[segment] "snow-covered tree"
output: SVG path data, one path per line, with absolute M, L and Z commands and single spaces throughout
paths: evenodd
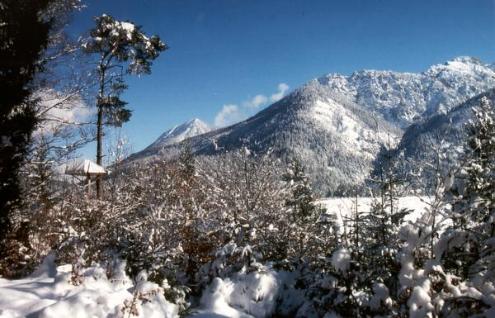
M 352 211 L 349 216 L 344 217 L 343 221 L 344 231 L 342 235 L 341 245 L 345 247 L 350 251 L 352 258 L 356 262 L 356 267 L 360 267 L 364 251 L 364 244 L 368 238 L 367 235 L 369 234 L 366 227 L 368 219 L 369 211 L 362 211 L 359 207 L 359 198 L 356 192 L 353 204 Z
M 284 205 L 286 197 L 286 190 L 280 179 L 282 173 L 279 166 L 280 163 L 269 155 L 257 155 L 245 148 L 238 151 L 225 154 L 219 157 L 205 158 L 201 160 L 202 181 L 208 193 L 207 200 L 210 212 L 209 224 L 217 226 L 211 230 L 221 243 L 221 247 L 229 245 L 231 266 L 220 272 L 225 272 L 233 268 L 251 267 L 258 260 L 281 260 L 287 257 L 288 224 L 287 209 Z M 223 256 L 226 252 L 219 251 Z M 213 268 L 219 268 L 215 264 Z M 213 273 L 217 270 L 212 268 Z
M 105 14 L 95 19 L 96 26 L 90 31 L 90 36 L 83 44 L 84 51 L 89 54 L 93 54 L 97 57 L 98 87 L 98 92 L 96 100 L 97 112 L 96 134 L 97 148 L 96 164 L 103 165 L 103 129 L 104 125 L 119 126 L 130 119 L 131 111 L 125 107 L 127 103 L 120 98 L 121 93 L 127 88 L 124 79 L 124 74 L 150 74 L 152 61 L 158 57 L 161 52 L 168 48 L 157 36 L 147 37 L 139 27 L 130 22 L 119 21 Z M 97 179 L 97 197 L 101 198 L 101 181 Z
M 454 195 L 452 214 L 453 226 L 450 232 L 454 235 L 464 237 L 463 243 L 452 248 L 449 255 L 450 267 L 457 268 L 457 273 L 465 278 L 489 269 L 493 272 L 494 268 L 484 261 L 493 258 L 493 246 L 489 242 L 495 235 L 495 113 L 494 106 L 487 98 L 483 98 L 479 106 L 474 109 L 474 118 L 468 126 L 468 140 L 464 158 L 464 163 L 453 188 Z M 477 266 L 473 267 L 476 262 Z
M 438 178 L 435 196 L 427 212 L 416 223 L 406 225 L 401 229 L 400 236 L 404 244 L 400 252 L 401 266 L 399 276 L 402 292 L 400 298 L 407 297 L 407 311 L 410 316 L 419 317 L 440 315 L 459 316 L 479 315 L 486 316 L 494 304 L 490 301 L 495 295 L 493 288 L 494 274 L 493 213 L 493 175 L 495 123 L 493 107 L 488 99 L 483 99 L 480 104 L 474 108 L 474 117 L 467 127 L 468 134 L 464 154 L 460 156 L 459 167 L 454 166 L 446 176 L 443 169 L 437 169 Z M 432 213 L 448 218 L 447 227 L 441 227 L 442 223 L 433 222 Z M 439 237 L 433 240 L 435 232 Z
M 289 226 L 290 236 L 288 250 L 289 255 L 297 259 L 301 259 L 305 256 L 316 256 L 313 250 L 322 242 L 317 242 L 316 234 L 316 229 L 321 210 L 314 203 L 315 200 L 313 192 L 309 184 L 309 180 L 304 171 L 302 164 L 297 159 L 290 162 L 286 171 L 282 178 L 286 183 L 289 189 L 290 196 L 285 203 L 288 208 Z
M 199 293 L 198 287 L 197 274 L 200 268 L 211 259 L 214 252 L 215 243 L 207 234 L 209 227 L 207 223 L 209 222 L 208 218 L 209 212 L 206 207 L 207 203 L 207 190 L 200 181 L 196 159 L 193 155 L 190 146 L 186 143 L 181 150 L 177 160 L 176 189 L 178 197 L 177 207 L 181 213 L 179 230 L 183 255 L 182 262 L 184 266 L 184 270 L 186 277 L 186 283 L 192 291 Z
M 396 294 L 398 287 L 396 278 L 400 268 L 397 255 L 400 248 L 400 243 L 398 239 L 398 233 L 404 218 L 410 211 L 406 209 L 400 209 L 398 205 L 398 200 L 404 188 L 405 179 L 399 171 L 400 157 L 392 157 L 390 151 L 383 149 L 377 160 L 379 164 L 373 173 L 371 179 L 375 198 L 372 203 L 371 210 L 367 217 L 366 227 L 367 239 L 363 244 L 366 252 L 368 277 L 369 281 L 384 283 L 392 294 Z

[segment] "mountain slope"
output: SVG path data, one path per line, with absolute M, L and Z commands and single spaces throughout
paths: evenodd
M 394 152 L 396 156 L 400 153 L 403 153 L 404 163 L 404 168 L 408 171 L 415 171 L 419 162 L 428 162 L 432 163 L 436 162 L 437 150 L 444 155 L 443 164 L 456 158 L 459 153 L 465 145 L 467 134 L 466 126 L 473 117 L 474 113 L 472 109 L 481 104 L 481 98 L 486 97 L 494 108 L 495 106 L 495 89 L 491 89 L 457 106 L 445 114 L 440 114 L 426 119 L 412 125 L 406 130 L 399 144 Z M 434 171 L 423 171 L 419 182 L 429 187 L 432 185 Z
M 151 153 L 156 150 L 174 144 L 178 143 L 184 140 L 210 131 L 211 130 L 207 124 L 200 120 L 196 118 L 191 120 L 180 125 L 174 127 L 166 131 L 156 140 L 149 146 L 144 150 Z
M 333 95 L 326 91 L 319 91 L 320 87 L 311 85 L 298 90 L 247 120 L 232 126 L 190 138 L 188 142 L 196 155 L 210 155 L 238 149 L 244 146 L 255 152 L 262 153 L 271 150 L 276 156 L 287 159 L 297 158 L 305 164 L 310 175 L 315 177 L 314 182 L 329 192 L 335 192 L 339 186 L 363 182 L 363 171 L 367 171 L 380 145 L 389 141 L 391 137 L 396 138 L 401 135 L 401 130 L 385 121 L 380 115 L 372 113 L 343 96 Z M 176 143 L 153 153 L 146 151 L 131 156 L 130 160 L 147 159 L 166 157 L 177 152 L 181 145 Z
M 441 65 L 433 66 L 423 73 L 403 73 L 387 71 L 360 71 L 347 76 L 332 74 L 311 81 L 247 120 L 231 126 L 190 138 L 188 142 L 196 155 L 212 155 L 246 146 L 253 151 L 264 153 L 270 150 L 282 159 L 297 158 L 306 166 L 314 185 L 326 194 L 340 192 L 362 183 L 371 168 L 373 161 L 382 144 L 394 144 L 399 141 L 405 128 L 419 120 L 447 112 L 455 106 L 495 86 L 495 73 L 490 67 L 473 58 L 460 57 Z M 133 155 L 129 160 L 154 159 L 176 153 L 181 144 L 169 144 L 163 147 L 154 147 Z

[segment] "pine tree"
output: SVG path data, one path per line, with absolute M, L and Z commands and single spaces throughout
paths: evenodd
M 286 206 L 290 209 L 289 216 L 290 217 L 291 235 L 295 238 L 294 246 L 292 246 L 292 253 L 296 258 L 300 258 L 305 255 L 309 255 L 308 250 L 310 242 L 315 234 L 315 226 L 318 220 L 319 212 L 318 208 L 314 203 L 314 198 L 313 193 L 303 167 L 298 160 L 294 160 L 290 163 L 286 172 L 283 176 L 283 179 L 287 184 L 290 190 L 291 195 L 286 201 Z
M 469 202 L 471 209 L 471 219 L 475 222 L 475 226 L 479 228 L 479 235 L 487 237 L 494 235 L 495 227 L 494 219 L 495 207 L 495 109 L 492 103 L 485 97 L 482 99 L 479 107 L 474 109 L 475 120 L 469 127 L 469 140 L 468 145 L 471 152 L 466 169 L 468 176 L 465 192 L 468 196 L 464 196 Z M 488 226 L 482 226 L 488 222 Z
M 120 126 L 131 118 L 131 111 L 126 107 L 127 103 L 119 97 L 127 87 L 124 81 L 124 74 L 150 74 L 152 61 L 163 51 L 168 47 L 156 36 L 147 37 L 140 28 L 129 22 L 123 22 L 116 20 L 112 17 L 105 14 L 95 19 L 96 25 L 90 32 L 90 38 L 82 45 L 85 53 L 97 55 L 98 59 L 97 71 L 99 76 L 98 83 L 98 94 L 96 99 L 97 115 L 97 131 L 96 135 L 97 145 L 96 163 L 102 166 L 103 152 L 103 126 L 107 125 L 114 126 Z M 98 177 L 96 182 L 97 192 L 97 197 L 101 198 L 101 181 Z
M 349 249 L 351 253 L 352 259 L 354 263 L 354 268 L 361 268 L 366 264 L 361 263 L 363 260 L 364 249 L 365 243 L 368 239 L 367 225 L 368 217 L 369 212 L 360 211 L 359 206 L 359 201 L 357 193 L 357 189 L 355 192 L 355 196 L 353 205 L 353 209 L 350 216 L 344 217 L 343 223 L 344 221 L 345 231 L 343 241 L 343 245 Z
M 367 218 L 366 226 L 367 240 L 363 243 L 367 261 L 367 275 L 370 287 L 377 282 L 385 284 L 392 296 L 396 295 L 398 291 L 398 282 L 397 278 L 400 268 L 398 253 L 401 247 L 398 236 L 399 229 L 405 216 L 411 212 L 406 209 L 400 209 L 398 205 L 398 199 L 403 190 L 405 179 L 401 176 L 399 164 L 399 159 L 393 157 L 391 152 L 383 148 L 378 158 L 378 167 L 372 174 L 372 183 L 374 187 L 374 193 L 376 198 L 371 205 L 371 210 Z

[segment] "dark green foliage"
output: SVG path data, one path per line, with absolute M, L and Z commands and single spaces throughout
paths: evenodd
M 38 63 L 41 54 L 47 45 L 52 21 L 41 18 L 42 14 L 54 1 L 46 0 L 8 0 L 0 2 L 0 142 L 0 241 L 5 238 L 10 226 L 9 216 L 14 206 L 18 203 L 20 191 L 18 176 L 19 169 L 26 152 L 31 134 L 37 123 L 34 108 L 34 101 L 28 100 L 32 90 L 28 85 L 36 72 L 40 70 L 42 66 Z

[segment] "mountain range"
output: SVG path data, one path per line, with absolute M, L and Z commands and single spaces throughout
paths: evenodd
M 427 129 L 430 119 L 445 116 L 470 99 L 495 87 L 495 71 L 492 66 L 470 57 L 459 57 L 442 64 L 434 65 L 420 73 L 405 73 L 389 71 L 366 70 L 354 72 L 350 75 L 331 74 L 312 80 L 250 118 L 228 127 L 212 130 L 199 120 L 194 120 L 166 132 L 147 148 L 130 156 L 129 161 L 158 159 L 176 154 L 186 139 L 195 155 L 213 155 L 247 146 L 252 151 L 261 153 L 270 151 L 284 160 L 297 159 L 303 162 L 314 186 L 324 195 L 344 193 L 350 188 L 362 184 L 371 169 L 375 158 L 382 145 L 393 147 L 397 145 L 406 149 L 416 147 L 406 145 L 412 134 L 409 130 L 416 129 L 420 123 Z

